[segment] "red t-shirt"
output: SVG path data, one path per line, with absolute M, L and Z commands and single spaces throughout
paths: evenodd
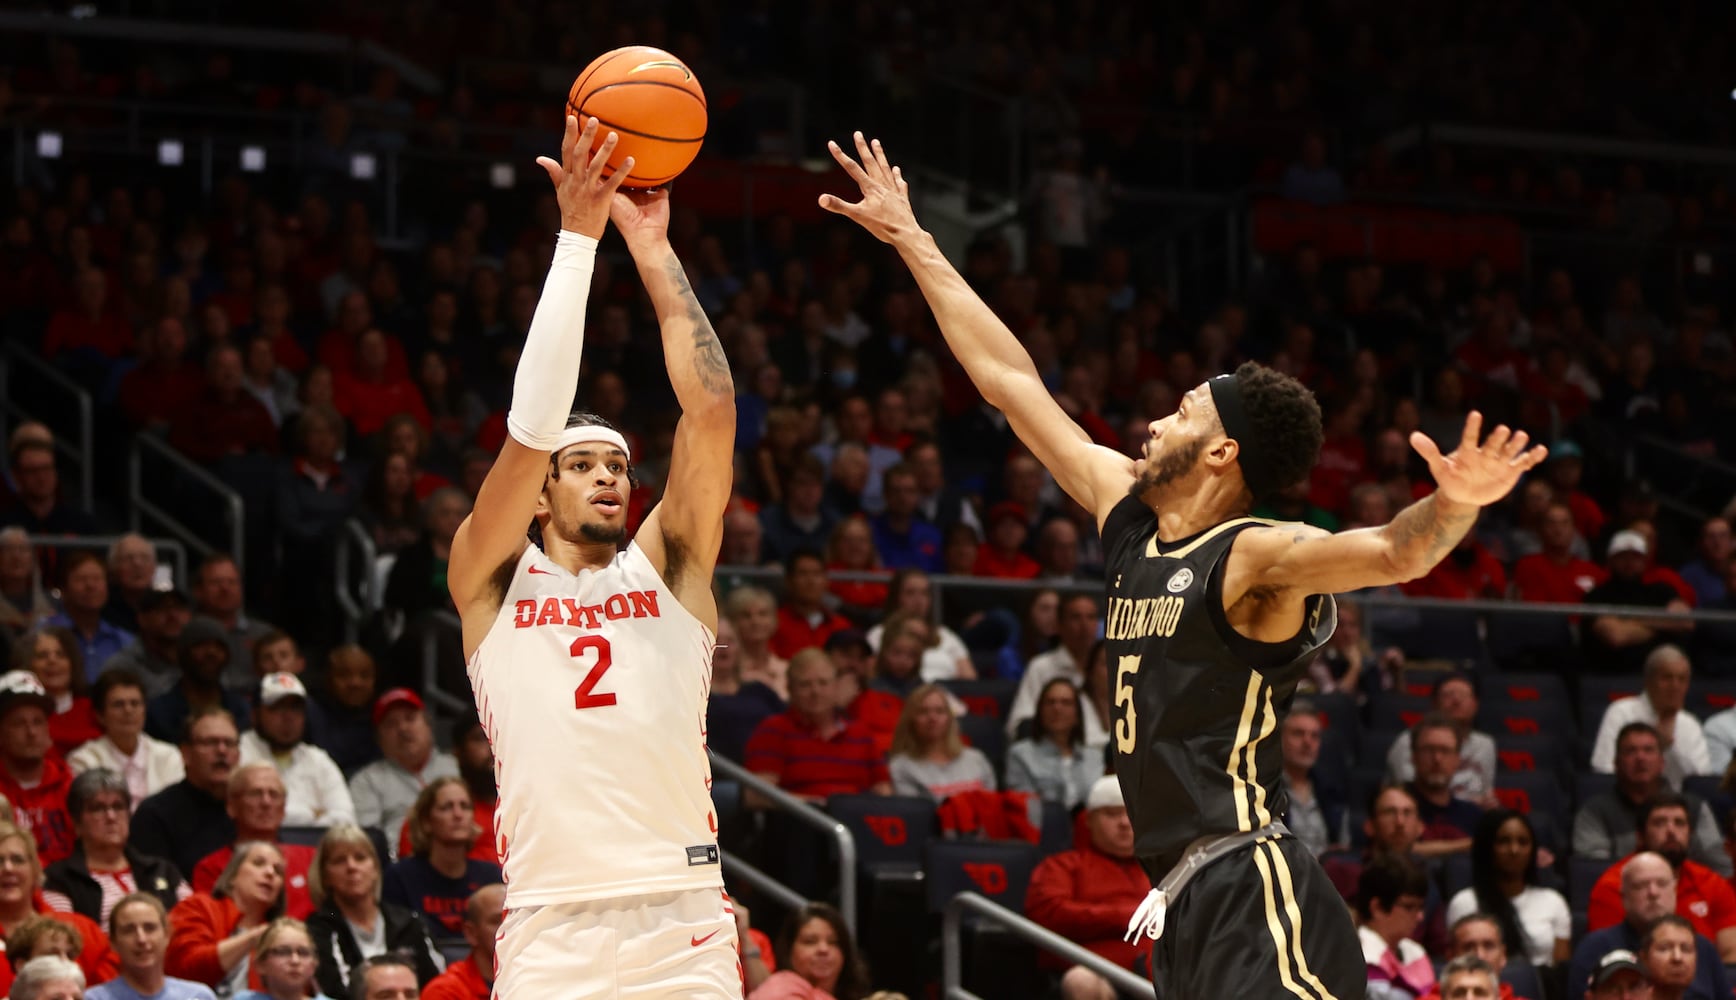
M 769 643 L 771 649 L 778 657 L 788 660 L 801 650 L 813 647 L 821 647 L 831 634 L 851 627 L 851 623 L 842 616 L 828 612 L 822 612 L 820 620 L 817 624 L 786 606 L 780 606 L 778 610 L 778 622 L 777 629 Z
M 1677 902 L 1676 913 L 1694 925 L 1695 932 L 1714 941 L 1720 930 L 1736 926 L 1736 893 L 1728 882 L 1711 870 L 1693 861 L 1684 861 L 1678 876 L 1676 892 Z M 1588 930 L 1595 931 L 1616 925 L 1625 918 L 1621 896 L 1621 873 L 1629 858 L 1624 858 L 1610 865 L 1594 884 L 1588 906 Z
M 104 735 L 97 721 L 94 711 L 88 698 L 75 698 L 67 710 L 53 715 L 48 719 L 48 729 L 56 751 L 63 757 L 69 754 L 80 745 Z
M 1024 553 L 1015 551 L 1009 556 L 1002 556 L 986 542 L 979 547 L 972 569 L 973 575 L 1009 579 L 1034 579 L 1041 571 L 1040 565 Z
M 1452 552 L 1422 578 L 1402 584 L 1401 589 L 1409 596 L 1462 600 L 1489 597 L 1504 598 L 1507 587 L 1506 574 L 1500 563 L 1481 545 L 1472 542 L 1471 549 L 1473 556 L 1468 566 L 1459 565 Z
M 890 781 L 886 760 L 877 750 L 874 738 L 860 723 L 848 722 L 829 737 L 823 737 L 792 710 L 763 720 L 750 737 L 745 750 L 745 764 L 751 772 L 776 775 L 778 785 L 791 794 L 816 797 L 867 792 L 871 786 Z
M 1608 575 L 1605 569 L 1587 560 L 1571 557 L 1562 563 L 1558 563 L 1542 552 L 1522 557 L 1515 566 L 1514 579 L 1518 600 L 1548 603 L 1582 603 L 1586 593 L 1606 580 Z
M 874 738 L 876 749 L 880 756 L 885 757 L 889 754 L 892 738 L 903 709 L 903 700 L 896 695 L 882 691 L 869 689 L 861 692 L 844 711 L 847 717 L 864 728 Z

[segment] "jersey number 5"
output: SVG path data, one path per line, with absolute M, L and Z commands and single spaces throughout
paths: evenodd
M 1116 707 L 1126 706 L 1125 716 L 1115 722 L 1115 735 L 1118 751 L 1129 755 L 1135 750 L 1136 714 L 1132 679 L 1137 675 L 1141 657 L 1123 655 L 1118 662 L 1116 678 L 1115 703 Z
M 616 695 L 610 692 L 596 693 L 595 689 L 612 664 L 611 648 L 607 639 L 596 635 L 583 635 L 574 640 L 570 647 L 570 655 L 575 658 L 581 657 L 588 651 L 594 651 L 596 655 L 595 663 L 577 687 L 575 695 L 575 709 L 582 709 L 612 706 L 617 703 Z

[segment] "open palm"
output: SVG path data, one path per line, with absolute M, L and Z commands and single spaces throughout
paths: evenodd
M 858 185 L 863 199 L 853 204 L 831 194 L 820 195 L 819 204 L 823 209 L 852 219 L 882 242 L 890 243 L 918 228 L 909 199 L 909 189 L 900 169 L 889 164 L 879 140 L 868 141 L 858 130 L 852 135 L 861 163 L 849 156 L 836 142 L 828 142 L 828 148 L 835 160 Z
M 1501 424 L 1481 442 L 1482 415 L 1473 410 L 1467 417 L 1459 446 L 1444 456 L 1431 438 L 1416 430 L 1409 441 L 1427 463 L 1441 493 L 1449 500 L 1480 506 L 1495 502 L 1508 494 L 1524 474 L 1547 459 L 1547 449 L 1540 445 L 1527 448 L 1528 436 L 1524 431 L 1513 431 Z

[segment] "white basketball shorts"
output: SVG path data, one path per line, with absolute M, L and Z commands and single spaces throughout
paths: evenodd
M 739 1000 L 743 994 L 734 912 L 722 890 L 714 888 L 567 904 L 524 907 L 508 911 L 497 936 L 496 1000 L 663 1000 Z

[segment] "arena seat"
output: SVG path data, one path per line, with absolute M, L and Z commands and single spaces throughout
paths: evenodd
M 1371 697 L 1369 707 L 1369 729 L 1395 731 L 1410 728 L 1433 707 L 1428 696 L 1391 692 L 1381 692 Z
M 1041 836 L 1038 847 L 1044 857 L 1073 848 L 1076 840 L 1074 814 L 1063 803 L 1045 800 L 1042 803 L 1043 813 L 1042 817 Z
M 1324 730 L 1342 734 L 1352 748 L 1356 746 L 1356 735 L 1359 729 L 1357 707 L 1355 697 L 1345 691 L 1306 696 L 1317 712 Z
M 1615 786 L 1615 776 L 1578 768 L 1576 760 L 1575 797 L 1576 808 L 1590 799 L 1605 792 L 1613 790 Z
M 971 714 L 999 720 L 1005 720 L 1018 686 L 1016 681 L 996 679 L 979 679 L 975 680 L 946 680 L 940 682 L 941 686 L 960 700 Z
M 1475 723 L 1478 730 L 1488 733 L 1499 741 L 1504 736 L 1526 737 L 1550 734 L 1559 740 L 1563 738 L 1572 739 L 1578 732 L 1566 699 L 1526 700 L 1522 701 L 1502 696 L 1482 699 Z
M 1479 679 L 1479 697 L 1484 700 L 1499 698 L 1514 702 L 1529 703 L 1554 703 L 1565 708 L 1569 703 L 1568 690 L 1565 682 L 1559 674 L 1542 672 L 1507 672 L 1484 677 Z M 1506 617 L 1497 615 L 1493 618 Z
M 1502 805 L 1527 814 L 1540 814 L 1546 816 L 1562 816 L 1567 806 L 1567 798 L 1556 775 L 1539 771 L 1498 771 L 1495 777 L 1493 792 Z
M 1545 730 L 1539 734 L 1531 735 L 1495 734 L 1497 766 L 1499 772 L 1534 772 L 1549 776 L 1559 784 L 1571 771 L 1560 737 Z
M 939 913 L 954 896 L 963 891 L 976 892 L 1017 913 L 1024 913 L 1025 897 L 1031 875 L 1042 854 L 1036 845 L 1020 843 L 934 840 L 928 844 L 924 868 L 927 886 L 927 899 L 930 912 Z
M 1402 728 L 1372 728 L 1359 733 L 1356 769 L 1372 768 L 1384 771 L 1387 756 L 1393 743 L 1408 731 Z
M 1686 708 L 1703 722 L 1711 716 L 1736 706 L 1736 680 L 1696 677 L 1692 682 Z
M 876 881 L 914 881 L 921 877 L 925 849 L 937 829 L 935 806 L 930 798 L 915 796 L 836 795 L 827 800 L 826 811 L 851 831 L 856 845 L 858 867 Z
M 984 753 L 989 758 L 998 779 L 1003 776 L 1007 742 L 1003 726 L 999 719 L 973 714 L 966 714 L 957 718 L 961 733 L 966 743 Z

